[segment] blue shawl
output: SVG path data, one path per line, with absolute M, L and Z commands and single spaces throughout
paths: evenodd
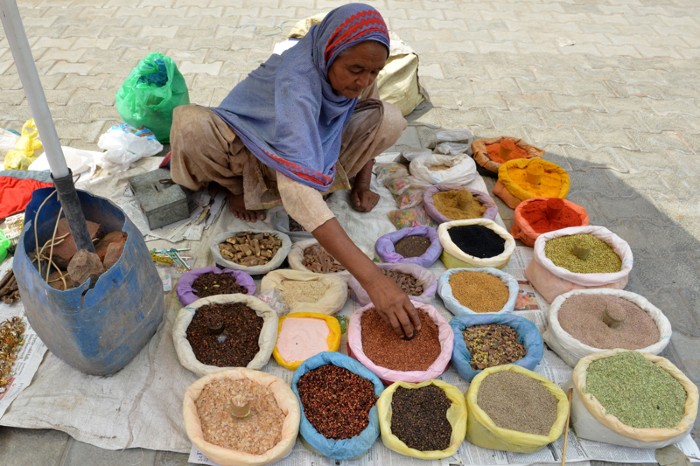
M 258 160 L 294 180 L 322 191 L 328 190 L 333 182 L 340 150 L 342 132 L 354 109 L 357 99 L 349 99 L 334 92 L 327 77 L 328 70 L 335 59 L 343 50 L 366 40 L 378 41 L 389 49 L 389 38 L 386 24 L 378 11 L 367 5 L 356 3 L 342 6 L 331 11 L 320 24 L 313 26 L 304 38 L 281 55 L 274 55 L 237 85 L 214 111 L 228 124 Z

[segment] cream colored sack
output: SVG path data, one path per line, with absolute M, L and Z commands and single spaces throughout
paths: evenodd
M 438 227 L 438 234 L 439 240 L 443 248 L 441 259 L 446 268 L 467 267 L 493 267 L 499 269 L 507 265 L 511 256 L 515 249 L 515 241 L 509 232 L 492 220 L 484 218 L 456 220 L 441 223 Z M 505 240 L 503 252 L 495 256 L 487 258 L 481 258 L 473 256 L 462 251 L 451 239 L 449 233 L 449 228 L 466 225 L 479 225 L 490 229 Z
M 343 278 L 334 274 L 320 274 L 307 271 L 288 269 L 277 269 L 266 274 L 262 279 L 260 287 L 261 293 L 275 289 L 279 291 L 282 295 L 282 299 L 284 302 L 284 296 L 285 284 L 291 281 L 310 282 L 317 282 L 326 287 L 326 291 L 321 298 L 313 302 L 297 302 L 292 304 L 285 302 L 290 312 L 315 312 L 325 314 L 332 315 L 342 309 L 347 299 L 348 289 L 346 280 Z
M 592 354 L 581 359 L 575 367 L 572 375 L 574 391 L 573 390 L 571 419 L 574 430 L 579 438 L 636 448 L 661 448 L 676 443 L 688 434 L 693 427 L 698 412 L 698 390 L 695 384 L 684 375 L 678 368 L 665 358 L 647 353 L 640 353 L 647 359 L 666 371 L 678 381 L 686 391 L 687 396 L 684 408 L 684 414 L 678 425 L 672 428 L 635 428 L 622 423 L 617 417 L 605 413 L 605 409 L 595 397 L 585 392 L 587 371 L 589 366 L 593 361 L 614 355 L 625 350 L 618 349 Z
M 205 305 L 215 303 L 220 304 L 241 302 L 254 310 L 258 316 L 262 317 L 264 321 L 258 341 L 259 351 L 246 367 L 250 369 L 260 369 L 266 365 L 269 360 L 276 343 L 278 322 L 277 313 L 268 305 L 256 297 L 242 294 L 232 294 L 228 295 L 216 295 L 199 299 L 184 307 L 178 313 L 173 328 L 173 341 L 178 358 L 183 367 L 200 376 L 220 371 L 228 368 L 203 364 L 196 357 L 186 336 L 187 329 L 198 308 Z
M 605 351 L 605 349 L 596 348 L 588 345 L 576 339 L 563 329 L 559 321 L 558 313 L 565 300 L 573 296 L 584 294 L 602 294 L 619 297 L 636 305 L 646 312 L 655 322 L 660 334 L 659 340 L 654 344 L 637 350 L 657 355 L 661 353 L 669 343 L 672 333 L 671 323 L 662 312 L 645 298 L 637 294 L 624 290 L 599 288 L 587 290 L 573 290 L 557 297 L 550 306 L 547 316 L 548 325 L 543 335 L 543 339 L 554 352 L 571 367 L 575 366 L 580 359 L 588 355 Z
M 212 461 L 221 466 L 260 466 L 274 463 L 289 455 L 295 445 L 300 421 L 300 409 L 296 397 L 287 383 L 278 377 L 262 372 L 240 368 L 222 371 L 202 377 L 191 385 L 185 393 L 183 403 L 183 411 L 184 423 L 187 435 L 194 445 Z M 200 421 L 195 403 L 203 389 L 210 383 L 222 379 L 238 380 L 246 379 L 264 386 L 271 390 L 279 407 L 285 415 L 283 423 L 280 441 L 273 447 L 264 453 L 257 455 L 229 449 L 208 442 L 204 439 Z

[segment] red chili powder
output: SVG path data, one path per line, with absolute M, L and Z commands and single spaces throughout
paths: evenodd
M 528 158 L 528 152 L 523 148 L 515 144 L 515 142 L 509 139 L 504 139 L 499 142 L 487 145 L 486 146 L 487 153 L 492 160 L 498 163 L 503 163 L 509 160 L 520 158 Z
M 533 230 L 538 233 L 544 233 L 572 226 L 580 226 L 581 222 L 581 218 L 573 209 L 566 205 L 562 199 L 558 198 L 550 198 L 545 200 L 529 202 L 522 207 L 520 211 L 524 220 L 528 223 Z

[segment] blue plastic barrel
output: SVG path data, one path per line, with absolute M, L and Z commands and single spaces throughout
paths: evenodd
M 35 215 L 41 203 L 53 192 L 55 188 L 44 188 L 35 191 L 25 213 L 25 224 L 16 250 L 13 267 L 27 318 L 33 329 L 51 351 L 66 363 L 85 373 L 93 375 L 110 375 L 116 373 L 130 362 L 148 342 L 158 329 L 163 317 L 164 301 L 162 283 L 141 233 L 123 212 L 109 200 L 80 190 L 78 194 L 86 219 L 101 224 L 101 232 L 124 231 L 128 235 L 123 252 L 118 261 L 98 278 L 92 289 L 88 280 L 77 287 L 63 291 L 52 288 L 39 274 L 28 255 L 36 249 L 34 235 Z M 60 205 L 54 193 L 41 208 L 36 222 L 39 247 L 51 238 Z

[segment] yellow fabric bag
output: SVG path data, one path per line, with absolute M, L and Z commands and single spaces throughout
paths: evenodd
M 379 398 L 377 404 L 382 442 L 387 448 L 404 455 L 426 460 L 439 459 L 449 457 L 457 451 L 464 440 L 467 427 L 467 408 L 461 391 L 456 387 L 437 379 L 431 379 L 418 383 L 410 383 L 399 381 L 387 387 Z M 409 447 L 391 432 L 392 402 L 393 395 L 398 388 L 418 389 L 430 385 L 434 385 L 442 389 L 447 397 L 452 403 L 446 412 L 446 416 L 452 428 L 450 446 L 444 450 L 422 451 Z
M 4 159 L 4 170 L 27 170 L 29 166 L 40 154 L 43 146 L 39 138 L 39 133 L 33 118 L 26 121 L 23 125 L 20 138 L 16 142 L 14 148 L 8 151 Z
M 336 318 L 325 314 L 312 312 L 294 312 L 280 318 L 278 322 L 278 339 L 277 343 L 279 343 L 279 334 L 282 332 L 283 324 L 287 319 L 302 318 L 307 318 L 318 319 L 324 321 L 329 329 L 329 333 L 326 339 L 326 344 L 327 348 L 323 351 L 338 351 L 342 334 L 339 322 Z M 273 357 L 278 364 L 283 367 L 290 370 L 295 370 L 304 360 L 299 360 L 289 361 L 284 358 L 276 344 L 273 350 Z M 309 357 L 314 356 L 309 354 Z
M 466 400 L 468 416 L 466 440 L 477 446 L 490 449 L 526 453 L 533 453 L 559 438 L 565 429 L 566 420 L 569 410 L 569 403 L 566 395 L 560 387 L 536 372 L 514 365 L 493 366 L 484 370 L 473 379 L 466 394 Z M 480 386 L 483 380 L 491 374 L 502 371 L 513 371 L 541 382 L 545 387 L 558 401 L 556 418 L 547 436 L 517 431 L 498 427 L 492 420 L 477 404 L 477 399 Z
M 510 160 L 500 165 L 498 172 L 498 180 L 494 189 L 494 194 L 502 198 L 507 205 L 514 209 L 520 202 L 534 197 L 557 198 L 566 198 L 570 187 L 570 180 L 568 172 L 560 166 L 551 162 L 539 158 L 521 159 Z

